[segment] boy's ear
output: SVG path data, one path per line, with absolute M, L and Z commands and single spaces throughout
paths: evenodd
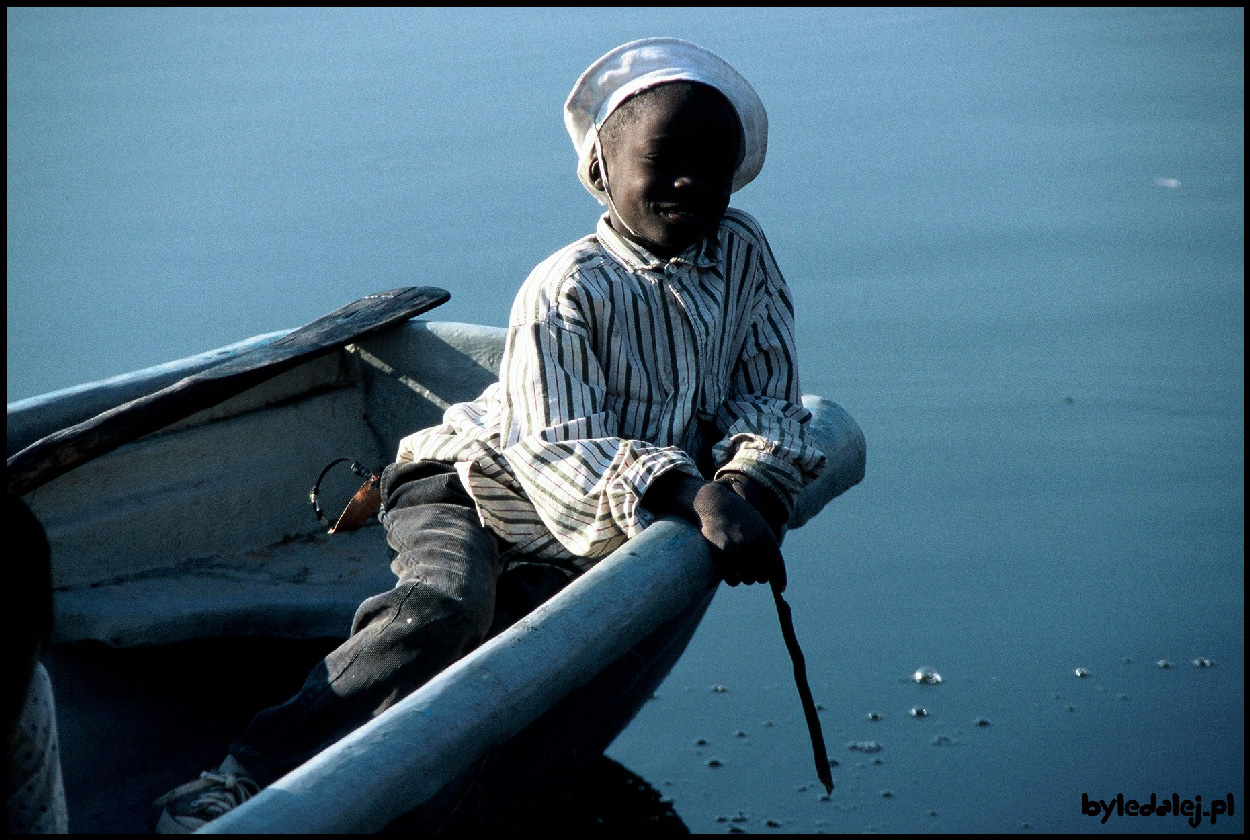
M 588 171 L 589 178 L 593 186 L 599 190 L 604 190 L 604 186 L 600 159 L 597 151 L 592 151 Z

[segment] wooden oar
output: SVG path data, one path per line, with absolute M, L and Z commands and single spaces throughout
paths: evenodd
M 368 295 L 267 344 L 242 353 L 232 359 L 185 378 L 162 389 L 106 411 L 90 419 L 41 438 L 7 459 L 8 487 L 21 496 L 84 463 L 140 437 L 221 402 L 302 363 L 444 303 L 451 297 L 448 291 L 435 287 L 408 287 Z

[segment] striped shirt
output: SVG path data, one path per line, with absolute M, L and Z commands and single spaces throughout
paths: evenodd
M 643 530 L 653 518 L 639 503 L 654 479 L 672 469 L 699 476 L 698 457 L 709 450 L 715 473 L 743 472 L 772 492 L 790 511 L 801 488 L 819 475 L 826 459 L 805 433 L 811 415 L 803 406 L 796 372 L 792 299 L 759 225 L 746 213 L 730 208 L 717 232 L 671 260 L 661 260 L 613 230 L 602 217 L 594 234 L 565 247 L 538 265 L 522 286 L 512 307 L 500 378 L 475 401 L 450 406 L 441 425 L 409 435 L 400 444 L 397 460 L 429 459 L 454 463 L 487 526 L 517 551 L 536 558 L 566 560 L 583 569 Z

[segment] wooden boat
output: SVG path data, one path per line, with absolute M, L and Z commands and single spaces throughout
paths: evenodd
M 75 468 L 23 497 L 46 527 L 53 554 L 56 644 L 46 657 L 57 694 L 72 831 L 149 831 L 154 817 L 152 798 L 219 760 L 231 734 L 254 710 L 288 696 L 308 666 L 345 635 L 359 601 L 394 584 L 380 526 L 332 535 L 311 514 L 308 491 L 324 465 L 343 455 L 375 467 L 389 462 L 402 435 L 438 421 L 448 404 L 477 396 L 497 375 L 505 331 L 478 325 L 411 320 L 302 364 L 242 393 Z M 323 832 L 469 828 L 533 801 L 535 785 L 555 786 L 609 746 L 678 660 L 718 586 L 703 539 L 683 521 L 661 520 L 547 603 L 380 716 L 204 830 L 215 832 Z M 8 405 L 9 455 L 43 436 L 273 342 L 284 333 L 275 333 L 175 362 Z M 830 468 L 804 494 L 790 527 L 798 527 L 864 475 L 863 432 L 838 405 L 818 397 L 804 397 Z

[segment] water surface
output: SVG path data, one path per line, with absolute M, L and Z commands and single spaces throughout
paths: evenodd
M 1244 791 L 1244 16 L 1242 10 L 8 10 L 8 399 L 12 401 L 304 323 L 370 291 L 415 284 L 443 285 L 454 295 L 437 317 L 502 325 L 513 293 L 535 262 L 591 229 L 599 209 L 579 186 L 559 107 L 580 70 L 616 43 L 653 34 L 684 36 L 721 53 L 755 83 L 771 114 L 769 158 L 760 178 L 734 198 L 762 222 L 795 294 L 804 388 L 841 402 L 869 437 L 868 478 L 786 542 L 794 609 L 835 767 L 835 795 L 821 802 L 784 650 L 765 591 L 725 588 L 676 671 L 609 753 L 663 792 L 693 831 L 1187 831 L 1178 818 L 1084 817 L 1080 798 L 1240 797 Z M 939 687 L 906 681 L 923 664 L 944 674 Z M 1201 831 L 1242 831 L 1242 811 Z M 881 742 L 877 754 L 845 749 L 864 739 Z

